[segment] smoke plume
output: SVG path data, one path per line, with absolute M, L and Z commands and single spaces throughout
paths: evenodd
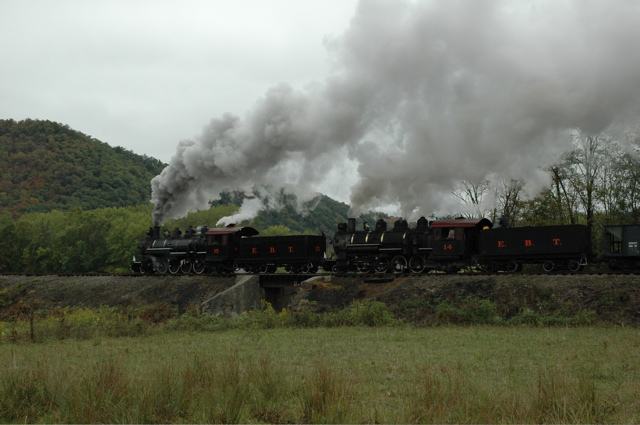
M 347 32 L 325 43 L 334 68 L 324 81 L 299 89 L 283 84 L 272 87 L 243 118 L 229 114 L 213 119 L 196 140 L 182 141 L 168 167 L 152 181 L 155 223 L 207 206 L 222 191 L 236 189 L 249 191 L 259 187 L 293 187 L 302 200 L 313 196 L 321 185 L 342 181 L 349 195 L 353 213 L 393 204 L 408 218 L 452 207 L 451 190 L 461 179 L 476 182 L 495 177 L 524 179 L 531 187 L 544 182 L 543 168 L 571 146 L 570 130 L 596 134 L 637 117 L 640 98 L 640 51 L 635 44 L 640 37 L 640 5 L 634 1 L 603 2 L 599 0 L 519 2 L 507 1 L 365 1 L 359 3 Z M 343 170 L 351 166 L 356 181 L 348 181 Z

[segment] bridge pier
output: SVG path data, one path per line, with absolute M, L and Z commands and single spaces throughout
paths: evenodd
M 325 279 L 329 278 L 310 275 L 297 275 L 279 274 L 277 275 L 237 275 L 235 284 L 224 291 L 205 301 L 201 305 L 201 312 L 223 317 L 231 317 L 239 315 L 247 311 L 260 309 L 262 299 L 269 302 L 277 312 L 289 307 L 294 296 L 302 290 L 306 283 L 320 279 Z

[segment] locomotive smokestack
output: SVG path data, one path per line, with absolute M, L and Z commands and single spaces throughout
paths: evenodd
M 160 235 L 160 226 L 157 226 L 157 225 L 153 227 L 153 235 L 155 239 L 159 239 Z
M 356 219 L 354 218 L 348 218 L 348 222 L 347 229 L 349 232 L 355 232 L 356 230 Z

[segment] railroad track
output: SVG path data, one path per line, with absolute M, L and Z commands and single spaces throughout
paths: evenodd
M 558 270 L 551 272 L 495 272 L 473 271 L 463 271 L 455 273 L 436 272 L 420 273 L 407 272 L 391 273 L 322 273 L 295 274 L 299 277 L 309 278 L 319 276 L 328 276 L 340 278 L 363 278 L 369 280 L 393 280 L 398 278 L 415 277 L 433 277 L 431 278 L 458 276 L 553 276 L 582 276 L 605 275 L 617 276 L 626 275 L 640 275 L 640 270 L 628 271 L 594 270 L 589 270 L 574 272 Z M 206 277 L 222 277 L 255 275 L 273 278 L 280 276 L 291 276 L 291 274 L 279 273 L 254 274 L 248 273 L 216 273 L 188 274 L 154 273 L 150 274 L 136 273 L 28 273 L 2 272 L 0 276 L 47 277 L 51 276 L 66 277 L 187 277 L 201 276 Z

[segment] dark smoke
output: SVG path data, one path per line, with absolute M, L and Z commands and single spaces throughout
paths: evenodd
M 255 188 L 286 187 L 304 200 L 314 196 L 320 185 L 343 181 L 354 212 L 395 204 L 406 217 L 451 209 L 456 203 L 449 193 L 459 180 L 477 181 L 501 178 L 523 178 L 534 190 L 546 181 L 542 168 L 571 146 L 569 132 L 574 129 L 594 134 L 613 128 L 624 129 L 624 124 L 637 115 L 640 97 L 640 51 L 636 44 L 640 34 L 640 3 L 633 1 L 606 2 L 590 0 L 537 2 L 455 1 L 361 1 L 349 28 L 342 36 L 326 43 L 335 68 L 325 81 L 300 90 L 284 84 L 271 88 L 243 119 L 230 115 L 212 120 L 197 140 L 181 142 L 169 166 L 152 181 L 155 222 L 161 222 L 207 206 L 221 191 L 239 189 L 249 192 Z M 356 181 L 346 181 L 346 164 L 357 166 Z

